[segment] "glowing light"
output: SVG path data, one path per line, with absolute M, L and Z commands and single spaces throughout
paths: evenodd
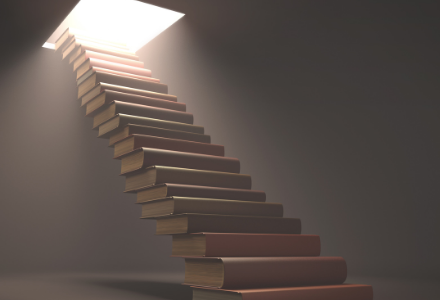
M 135 52 L 178 20 L 185 15 L 184 14 L 134 0 L 81 0 L 50 37 L 42 47 L 53 49 L 55 42 L 67 28 L 74 28 L 86 36 L 95 37 L 106 40 L 125 43 L 131 51 Z

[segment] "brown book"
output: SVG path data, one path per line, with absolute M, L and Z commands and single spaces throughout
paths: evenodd
M 319 256 L 321 251 L 320 238 L 318 235 L 284 234 L 249 234 L 227 233 L 208 233 L 197 233 L 191 234 L 173 235 L 172 250 L 172 256 L 179 256 L 224 257 L 260 257 Z
M 150 148 L 155 148 L 176 151 L 195 153 L 218 156 L 224 156 L 224 146 L 220 145 L 196 142 L 176 139 L 172 139 L 154 136 L 134 134 L 118 142 L 114 145 L 114 158 L 121 158 L 121 156 L 143 147 Z
M 77 79 L 93 67 L 98 67 L 127 73 L 137 75 L 148 77 L 152 76 L 151 70 L 146 69 L 142 68 L 134 67 L 123 64 L 111 62 L 99 59 L 92 58 L 88 58 L 87 60 L 80 65 L 77 69 Z
M 155 82 L 159 83 L 160 81 L 161 80 L 155 78 L 144 76 L 137 75 L 129 73 L 119 71 L 115 71 L 115 70 L 98 67 L 93 66 L 86 72 L 80 77 L 76 80 L 78 85 L 91 75 L 93 73 L 97 71 L 104 72 L 116 75 L 132 78 L 144 81 Z
M 322 285 L 341 284 L 346 280 L 347 274 L 347 268 L 345 260 L 341 257 L 228 257 L 224 258 L 185 258 L 185 279 L 184 284 L 199 286 L 206 286 L 225 289 L 239 289 L 273 287 L 282 287 L 308 285 Z
M 92 37 L 84 35 L 84 32 L 79 31 L 73 28 L 67 28 L 61 35 L 57 40 L 55 43 L 55 50 L 58 51 L 63 50 L 63 47 L 67 46 L 69 44 L 77 37 L 83 40 L 92 41 L 90 42 L 98 43 L 102 45 L 116 47 L 124 50 L 128 50 L 128 48 L 126 44 L 118 42 L 105 40 L 100 38 Z
M 265 192 L 256 190 L 243 189 L 227 188 L 193 185 L 169 183 L 164 183 L 147 187 L 141 190 L 137 191 L 137 203 L 140 203 L 152 200 L 175 196 L 186 197 L 214 198 L 223 199 L 260 202 L 266 202 L 266 196 Z
M 97 113 L 103 109 L 106 104 L 110 104 L 112 101 L 116 100 L 124 102 L 144 105 L 174 110 L 184 112 L 186 111 L 186 105 L 183 103 L 165 100 L 132 94 L 125 93 L 109 90 L 105 90 L 94 98 L 86 104 L 86 116 L 93 116 Z
M 161 120 L 145 117 L 136 116 L 123 114 L 119 114 L 99 126 L 99 132 L 98 137 L 104 138 L 108 138 L 108 137 L 127 125 L 132 124 L 148 126 L 166 129 L 183 131 L 195 133 L 200 134 L 204 134 L 204 128 L 201 126 L 194 125 L 176 122 L 170 121 Z
M 130 136 L 135 135 L 145 135 L 161 137 L 166 138 L 184 140 L 210 144 L 210 136 L 208 135 L 200 134 L 189 132 L 159 128 L 155 127 L 147 126 L 132 124 L 128 124 L 128 125 L 115 131 L 109 138 L 109 146 L 112 146 L 118 142 Z
M 151 166 L 158 165 L 203 170 L 217 171 L 221 172 L 238 173 L 240 172 L 240 163 L 238 159 L 234 158 L 209 155 L 185 152 L 141 147 L 140 149 L 133 151 L 129 154 L 124 156 L 121 160 L 121 175 L 137 171 Z
M 174 196 L 163 199 L 158 199 L 142 203 L 142 218 L 153 218 L 191 213 L 202 214 L 227 215 L 256 216 L 279 217 L 283 217 L 283 208 L 282 204 L 276 203 L 257 202 L 232 200 L 222 199 L 202 198 L 176 197 Z
M 84 95 L 89 91 L 95 87 L 98 83 L 102 82 L 130 87 L 140 89 L 148 90 L 159 93 L 167 93 L 168 89 L 167 85 L 159 83 L 146 81 L 137 79 L 131 77 L 121 76 L 113 74 L 106 72 L 99 71 L 95 71 L 83 80 L 79 79 L 78 90 L 78 99 Z
M 268 288 L 264 289 L 260 288 L 255 289 L 233 290 L 216 289 L 212 288 L 197 287 L 193 287 L 193 300 L 205 300 L 209 299 L 214 300 L 271 300 L 292 300 L 296 299 L 311 300 L 373 300 L 373 290 L 371 285 L 349 284 L 342 284 L 340 285 L 328 285 L 314 286 L 292 287 Z
M 80 54 L 73 62 L 73 71 L 76 71 L 82 63 L 84 63 L 87 59 L 92 58 L 94 58 L 107 61 L 126 65 L 135 67 L 142 68 L 144 67 L 144 63 L 140 61 L 120 57 L 97 52 L 88 50 L 86 50 Z
M 86 104 L 97 96 L 102 92 L 108 90 L 143 96 L 149 97 L 157 99 L 172 101 L 177 102 L 177 97 L 173 95 L 158 93 L 150 91 L 138 89 L 131 88 L 123 86 L 105 83 L 101 82 L 94 87 L 87 93 L 81 98 L 81 106 Z
M 99 125 L 114 117 L 118 114 L 136 115 L 137 116 L 146 117 L 156 119 L 176 122 L 188 124 L 193 124 L 193 115 L 189 113 L 183 112 L 162 108 L 144 105 L 113 100 L 100 111 L 93 116 L 93 128 L 97 129 Z
M 92 51 L 96 52 L 115 56 L 135 60 L 139 60 L 139 57 L 132 52 L 128 50 L 123 50 L 123 49 L 105 45 L 100 44 L 89 41 L 77 39 L 74 39 L 64 50 L 62 53 L 62 59 L 69 58 L 69 63 L 72 63 L 80 54 L 86 50 Z
M 157 166 L 157 165 L 142 170 L 126 176 L 125 192 L 134 192 L 155 185 L 165 183 L 185 184 L 194 185 L 218 187 L 241 189 L 251 189 L 251 175 L 232 173 L 189 169 L 164 166 Z
M 291 218 L 271 217 L 239 216 L 204 214 L 183 214 L 167 217 L 157 219 L 156 234 L 181 234 L 203 232 L 236 233 L 266 233 L 289 234 L 301 234 L 301 223 L 300 219 Z

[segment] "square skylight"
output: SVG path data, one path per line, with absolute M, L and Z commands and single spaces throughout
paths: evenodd
M 74 29 L 89 37 L 95 37 L 104 40 L 125 43 L 130 50 L 134 52 L 138 50 L 182 17 L 184 14 L 149 4 L 134 0 L 81 0 L 58 27 L 44 44 L 43 47 L 53 49 L 56 41 L 64 32 L 68 28 Z

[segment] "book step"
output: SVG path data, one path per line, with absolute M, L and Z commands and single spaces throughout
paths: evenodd
M 110 103 L 115 100 L 122 102 L 129 103 L 144 105 L 155 107 L 168 109 L 176 111 L 185 112 L 186 110 L 186 105 L 183 103 L 166 100 L 131 94 L 109 90 L 105 90 L 90 100 L 86 105 L 86 116 L 93 116 L 104 109 Z
M 131 152 L 143 147 L 185 152 L 211 155 L 218 156 L 224 156 L 224 146 L 220 145 L 196 142 L 184 140 L 167 138 L 149 135 L 144 135 L 134 134 L 114 144 L 114 159 L 120 159 L 124 156 L 131 153 Z
M 141 125 L 159 128 L 173 130 L 183 131 L 196 134 L 203 135 L 204 133 L 204 128 L 201 126 L 194 125 L 176 122 L 170 121 L 161 120 L 145 117 L 136 116 L 123 114 L 118 114 L 99 126 L 98 131 L 98 137 L 103 138 L 107 138 L 111 135 L 117 132 L 117 130 L 131 124 Z
M 341 284 L 346 280 L 347 274 L 347 266 L 345 260 L 341 257 L 323 257 L 318 256 L 314 257 L 232 257 L 210 258 L 185 258 L 185 279 L 184 284 L 190 285 L 211 287 L 225 289 L 237 289 L 258 288 L 281 287 L 312 285 L 324 285 Z
M 90 41 L 75 39 L 68 45 L 62 53 L 62 59 L 68 58 L 70 64 L 77 59 L 80 54 L 87 50 L 100 53 L 119 57 L 134 60 L 139 60 L 139 57 L 133 53 L 133 52 L 114 47 L 91 42 Z
M 76 29 L 72 28 L 67 28 L 55 42 L 55 51 L 59 51 L 67 45 L 71 43 L 72 39 L 79 38 L 83 40 L 93 41 L 93 42 L 105 45 L 116 47 L 127 50 L 129 49 L 125 43 L 115 41 L 111 41 L 96 37 L 92 36 L 81 30 Z
M 153 119 L 169 121 L 193 125 L 193 114 L 169 109 L 133 103 L 118 101 L 114 100 L 103 107 L 100 111 L 95 114 L 92 114 L 93 118 L 93 129 L 97 129 L 103 123 L 119 114 L 133 115 L 135 116 L 152 118 Z M 91 116 L 90 114 L 85 116 Z
M 148 97 L 156 99 L 177 102 L 177 96 L 171 95 L 164 93 L 159 93 L 151 91 L 140 89 L 132 88 L 124 86 L 100 82 L 95 86 L 81 98 L 81 106 L 85 105 L 94 98 L 101 93 L 107 90 L 110 90 L 123 93 L 131 94 Z M 117 100 L 116 98 L 112 100 Z
M 135 67 L 142 68 L 144 67 L 144 63 L 140 61 L 131 59 L 124 58 L 112 55 L 97 52 L 89 50 L 85 50 L 72 62 L 73 66 L 73 71 L 76 71 L 82 63 L 84 63 L 87 59 L 92 58 L 100 59 L 106 61 L 122 64 Z
M 244 189 L 250 190 L 251 186 L 251 176 L 246 174 L 231 173 L 225 172 L 202 170 L 155 165 L 127 175 L 126 176 L 125 192 L 136 192 L 150 187 L 154 185 L 163 184 L 171 184 L 194 185 L 221 188 Z M 208 191 L 201 192 L 202 193 L 208 194 Z M 225 190 L 223 194 L 228 194 Z
M 121 175 L 126 175 L 153 166 L 157 165 L 191 169 L 215 171 L 223 172 L 236 173 L 240 173 L 240 161 L 236 158 L 218 156 L 194 153 L 168 150 L 142 147 L 142 148 L 133 151 L 129 154 L 125 155 L 121 160 Z
M 180 197 L 213 198 L 235 200 L 261 202 L 266 202 L 266 195 L 264 191 L 245 189 L 218 187 L 171 183 L 161 183 L 153 185 L 137 190 L 137 203 L 141 203 L 153 200 L 176 196 Z M 209 173 L 208 179 L 214 182 L 217 176 L 218 182 L 227 181 L 223 178 L 229 176 L 219 172 L 212 172 L 202 171 L 198 173 Z M 171 175 L 165 171 L 163 175 L 165 180 L 172 180 L 179 176 L 178 171 Z M 193 169 L 188 172 L 177 170 L 188 176 L 194 176 Z M 231 173 L 231 180 L 237 177 L 235 173 Z
M 283 205 L 279 203 L 272 203 L 234 200 L 209 198 L 197 198 L 172 196 L 162 199 L 158 199 L 140 203 L 142 206 L 142 214 L 141 218 L 156 218 L 183 214 L 188 213 L 202 214 L 225 215 L 254 216 L 279 217 L 283 217 Z
M 351 284 L 342 284 L 338 285 L 331 285 L 309 286 L 295 287 L 263 288 L 235 290 L 216 289 L 203 287 L 197 287 L 193 286 L 193 300 L 206 300 L 210 299 L 221 300 L 261 300 L 265 299 L 276 300 L 351 300 L 373 300 L 373 290 L 371 285 Z
M 267 233 L 290 234 L 301 234 L 301 223 L 300 219 L 292 218 L 271 217 L 257 216 L 241 216 L 225 215 L 203 214 L 195 214 L 187 213 L 184 214 L 159 218 L 156 219 L 156 234 L 161 235 L 194 233 L 203 232 L 226 233 Z
M 145 81 L 156 82 L 160 82 L 160 80 L 155 78 L 144 76 L 136 75 L 119 71 L 112 70 L 99 67 L 92 67 L 79 78 L 77 80 L 77 84 L 78 84 L 84 81 L 91 74 L 96 71 L 99 71 L 113 74 L 122 76 L 129 77 Z
M 81 64 L 76 70 L 77 74 L 77 79 L 80 77 L 92 67 L 98 67 L 116 71 L 118 71 L 140 76 L 151 77 L 152 75 L 151 70 L 146 69 L 142 68 L 129 66 L 124 64 L 116 63 L 94 58 L 89 58 Z
M 102 71 L 95 71 L 90 74 L 87 74 L 88 76 L 83 75 L 78 82 L 78 99 L 94 88 L 98 83 L 103 82 L 127 87 L 132 88 L 144 90 L 165 94 L 169 91 L 167 85 L 159 83 L 141 80 L 131 77 L 117 75 L 110 73 Z
M 234 233 L 221 233 L 201 232 L 203 233 L 184 234 L 172 235 L 172 256 L 189 257 L 287 257 L 310 256 L 319 256 L 321 251 L 320 237 L 316 235 L 286 234 L 256 234 Z
M 208 144 L 211 142 L 209 135 L 200 134 L 189 132 L 159 128 L 155 127 L 140 125 L 133 124 L 129 124 L 124 127 L 114 132 L 109 138 L 109 146 L 112 147 L 118 142 L 130 136 L 135 135 L 144 135 L 161 137 L 166 138 L 182 140 L 187 141 L 191 141 Z

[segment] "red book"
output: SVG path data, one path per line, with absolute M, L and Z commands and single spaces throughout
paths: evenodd
M 320 238 L 318 235 L 282 234 L 250 234 L 228 233 L 205 233 L 197 233 L 191 234 L 173 235 L 172 256 L 190 256 L 213 257 L 260 257 L 303 256 L 319 256 L 321 251 Z
M 226 290 L 198 287 L 193 287 L 193 300 L 217 299 L 218 300 L 292 300 L 296 299 L 301 300 L 373 300 L 373 291 L 372 286 L 368 285 L 354 284 L 344 284 L 340 285 L 309 286 L 303 287 L 289 287 L 258 289 L 232 290 Z
M 347 272 L 347 267 L 345 261 L 342 257 L 228 257 L 224 258 L 185 258 L 185 280 L 184 284 L 200 286 L 206 286 L 225 289 L 237 289 L 296 286 L 341 284 L 346 280 Z

